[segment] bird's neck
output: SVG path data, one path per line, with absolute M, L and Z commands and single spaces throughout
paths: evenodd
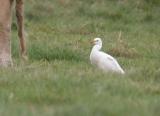
M 92 51 L 100 51 L 102 47 L 101 45 L 94 45 L 92 49 Z

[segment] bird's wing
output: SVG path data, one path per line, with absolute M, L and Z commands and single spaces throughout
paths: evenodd
M 112 62 L 116 61 L 115 60 L 112 56 L 103 52 L 101 52 L 101 55 L 106 58 L 108 58 L 106 59 Z
M 107 61 L 108 59 L 112 65 L 116 68 L 119 68 L 120 67 L 116 59 L 109 55 L 107 55 L 106 59 L 107 57 Z
M 118 64 L 117 60 L 108 54 L 107 54 L 103 52 L 101 52 L 103 55 L 105 59 L 104 59 L 108 68 L 108 65 L 112 70 L 123 71 L 123 70 L 119 64 Z

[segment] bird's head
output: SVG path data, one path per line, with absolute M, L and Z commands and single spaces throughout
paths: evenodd
M 99 50 L 102 48 L 102 42 L 101 38 L 95 38 L 90 42 L 95 46 L 92 48 Z
M 101 38 L 95 38 L 90 42 L 94 45 L 97 45 L 102 46 L 102 42 Z

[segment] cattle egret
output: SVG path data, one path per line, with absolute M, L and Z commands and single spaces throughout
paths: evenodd
M 101 38 L 95 38 L 92 42 L 94 46 L 93 47 L 90 54 L 90 58 L 91 64 L 95 65 L 97 67 L 102 70 L 106 72 L 114 72 L 118 73 L 123 74 L 125 73 L 121 67 L 118 63 L 117 60 L 110 55 L 105 53 L 101 51 L 100 51 L 102 47 L 102 42 Z

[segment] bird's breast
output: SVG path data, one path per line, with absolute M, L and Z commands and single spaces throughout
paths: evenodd
M 99 61 L 99 57 L 97 53 L 95 52 L 91 52 L 90 57 L 91 64 L 96 65 L 97 65 Z

